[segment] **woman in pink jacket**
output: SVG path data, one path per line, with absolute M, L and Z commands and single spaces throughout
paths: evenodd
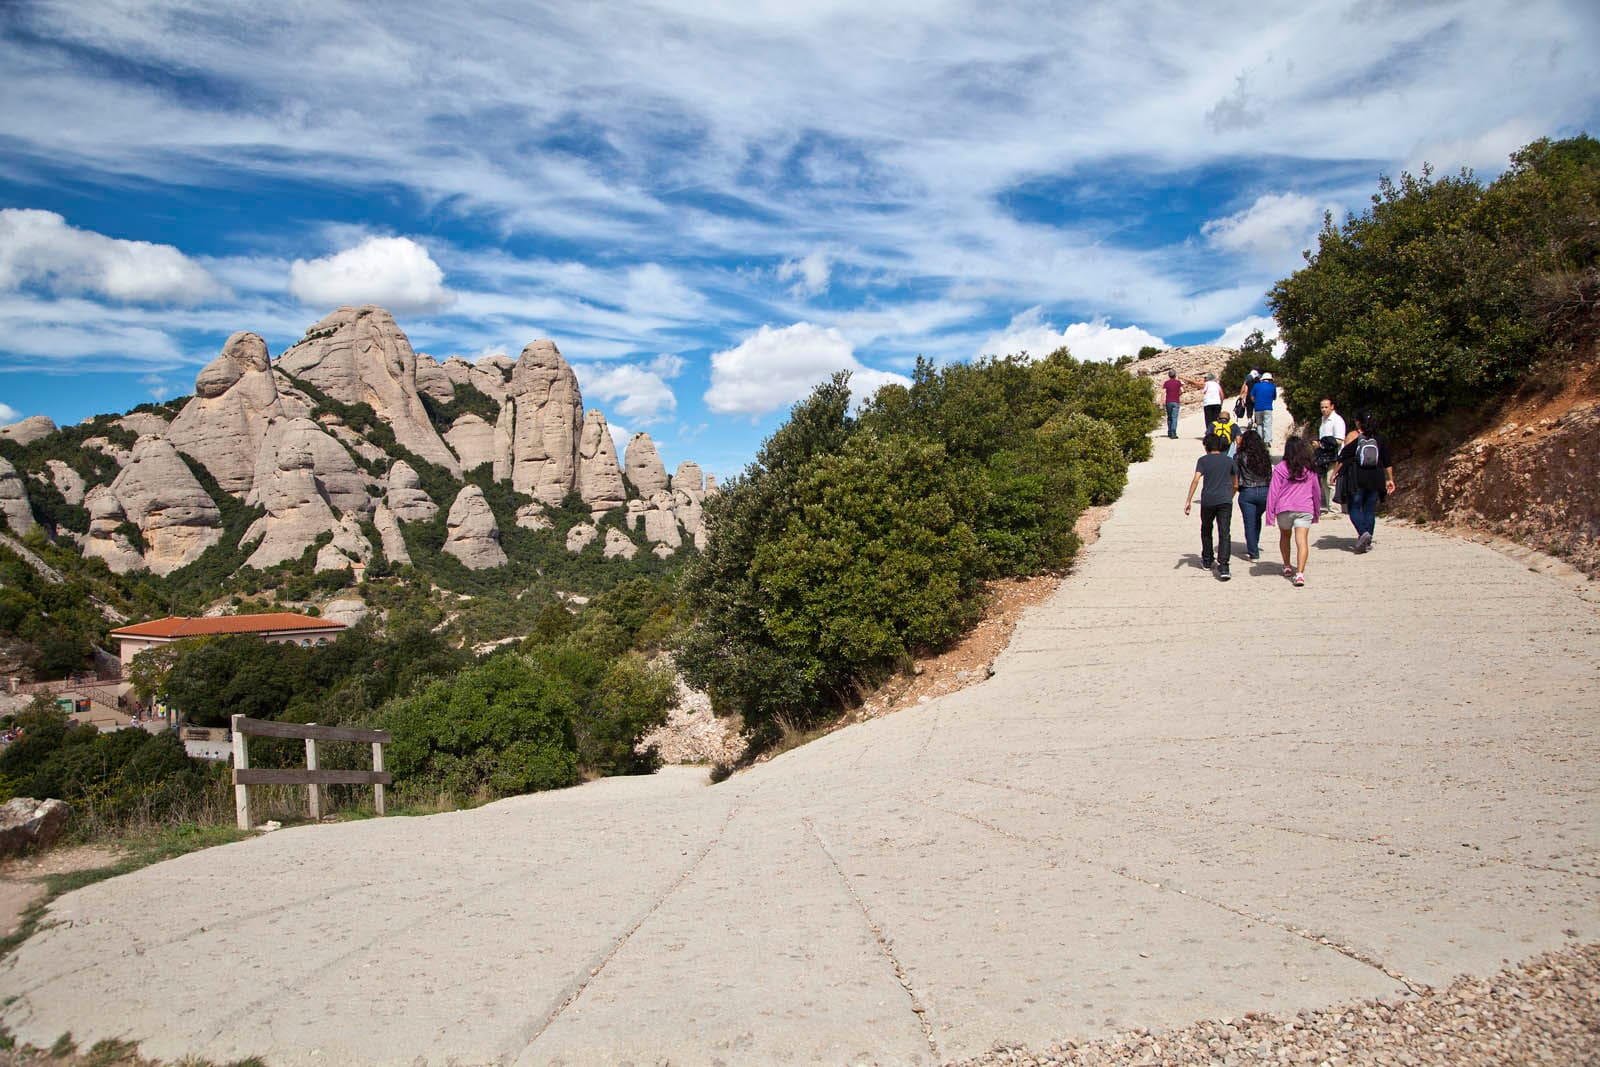
M 1280 531 L 1280 550 L 1283 562 L 1283 576 L 1292 578 L 1295 586 L 1304 586 L 1304 574 L 1308 560 L 1310 527 L 1319 519 L 1321 504 L 1320 484 L 1313 467 L 1312 454 L 1309 446 L 1300 436 L 1290 436 L 1286 442 L 1283 461 L 1273 468 L 1264 517 L 1266 524 L 1276 524 Z M 1294 567 L 1290 565 L 1290 549 L 1291 533 L 1295 542 L 1296 560 Z

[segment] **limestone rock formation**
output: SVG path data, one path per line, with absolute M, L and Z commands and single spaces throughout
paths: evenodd
M 469 484 L 463 488 L 452 505 L 447 518 L 447 535 L 443 551 L 454 556 L 470 569 L 477 570 L 503 566 L 509 561 L 499 543 L 499 531 L 495 519 L 481 488 Z
M 219 356 L 199 372 L 195 384 L 195 394 L 165 432 L 176 447 L 198 460 L 225 491 L 241 497 L 250 494 L 256 463 L 256 454 L 273 419 L 303 416 L 309 412 L 309 406 L 297 400 L 285 401 L 279 394 L 264 340 L 254 333 L 242 332 L 231 335 Z
M 692 461 L 685 461 L 680 463 L 671 480 L 671 487 L 674 492 L 683 491 L 689 493 L 696 501 L 703 497 L 705 490 L 705 477 L 700 467 Z
M 386 498 L 388 507 L 395 519 L 406 522 L 429 521 L 438 513 L 438 504 L 423 490 L 420 478 L 412 467 L 402 459 L 392 465 L 388 473 Z
M 153 412 L 133 412 L 118 419 L 116 424 L 137 436 L 154 434 L 165 435 L 170 424 L 169 420 Z
M 668 489 L 669 480 L 656 448 L 648 433 L 641 432 L 633 435 L 625 449 L 625 465 L 627 479 L 641 498 L 649 499 L 654 493 Z
M 705 477 L 705 495 L 708 496 L 717 492 L 717 483 L 714 475 L 708 474 Z
M 417 365 L 416 378 L 418 392 L 444 404 L 454 399 L 455 383 L 440 363 L 426 353 L 416 353 Z
M 241 541 L 247 545 L 259 542 L 246 564 L 262 569 L 297 556 L 322 533 L 335 531 L 340 521 L 334 510 L 364 518 L 372 512 L 366 481 L 348 452 L 334 439 L 307 418 L 273 421 L 258 452 L 252 491 L 245 502 L 266 509 L 266 514 L 252 524 Z
M 97 436 L 84 439 L 83 447 L 95 450 L 111 458 L 121 466 L 126 466 L 131 459 L 131 451 L 114 444 L 106 437 Z
M 467 383 L 471 380 L 472 363 L 458 355 L 446 358 L 441 364 L 441 369 L 454 386 Z
M 0 456 L 0 512 L 12 532 L 19 535 L 26 534 L 34 528 L 35 523 L 23 479 L 12 464 Z
M 515 402 L 508 397 L 502 400 L 494 431 L 492 476 L 497 483 L 506 481 L 511 477 L 513 444 L 515 433 Z
M 85 482 L 81 475 L 63 461 L 56 459 L 46 460 L 46 465 L 50 473 L 50 479 L 65 501 L 71 505 L 82 505 L 85 493 Z
M 553 521 L 545 514 L 543 505 L 536 503 L 531 503 L 519 507 L 515 515 L 516 525 L 522 528 L 534 531 L 548 530 L 553 528 Z
M 469 471 L 482 464 L 494 462 L 496 430 L 476 414 L 467 413 L 457 419 L 445 435 L 445 439 L 460 461 L 462 471 Z
M 395 515 L 386 504 L 381 502 L 374 508 L 373 523 L 379 534 L 384 557 L 393 564 L 408 564 L 412 562 L 399 525 Z
M 605 416 L 598 409 L 591 409 L 585 414 L 580 442 L 576 487 L 594 517 L 625 504 L 626 494 L 613 440 Z
M 85 498 L 85 505 L 89 513 L 89 531 L 81 546 L 84 556 L 102 558 L 114 573 L 128 573 L 145 567 L 143 555 L 121 528 L 127 520 L 120 502 L 108 486 L 97 486 L 89 491 Z
M 603 551 L 604 558 L 609 559 L 619 557 L 626 559 L 632 559 L 637 554 L 638 546 L 621 531 L 613 527 L 607 528 Z
M 26 445 L 56 432 L 58 427 L 49 417 L 41 415 L 34 415 L 0 429 L 0 438 L 11 440 L 22 445 Z
M 512 450 L 511 480 L 513 488 L 548 504 L 559 504 L 575 483 L 583 408 L 576 376 L 552 341 L 542 340 L 527 344 L 517 361 L 510 381 L 510 393 L 516 404 L 515 429 Z
M 416 357 L 406 337 L 387 310 L 370 305 L 342 307 L 313 326 L 302 341 L 280 355 L 277 366 L 294 377 L 308 382 L 332 398 L 350 404 L 365 402 L 390 426 L 400 445 L 459 476 L 458 462 L 434 429 L 418 394 Z
M 315 564 L 315 571 L 346 570 L 358 563 L 364 565 L 371 559 L 372 547 L 355 516 L 346 513 L 339 521 L 333 531 L 333 539 L 319 550 Z
M 194 560 L 221 537 L 221 514 L 169 439 L 157 436 L 146 436 L 136 442 L 129 463 L 109 486 L 128 521 L 139 528 L 145 543 L 144 564 L 154 573 L 162 576 Z
M 1158 394 L 1169 370 L 1176 370 L 1180 379 L 1201 379 L 1207 371 L 1220 375 L 1227 361 L 1236 354 L 1237 350 L 1215 345 L 1196 345 L 1179 348 L 1170 348 L 1144 359 L 1135 361 L 1127 366 L 1128 373 L 1136 377 L 1147 377 L 1150 381 L 1153 392 Z M 1181 400 L 1184 405 L 1201 403 L 1202 391 L 1199 387 L 1185 386 Z
M 579 552 L 598 537 L 598 532 L 595 526 L 585 523 L 580 523 L 570 529 L 567 536 L 566 547 L 569 552 Z
M 657 556 L 670 555 L 683 544 L 676 511 L 678 501 L 674 494 L 659 489 L 646 500 L 629 500 L 626 521 L 630 529 L 642 529 L 645 540 L 655 546 Z
M 506 355 L 497 353 L 468 364 L 468 382 L 480 391 L 497 400 L 502 401 L 513 392 L 511 381 L 515 370 L 516 362 Z
M 685 489 L 676 489 L 672 491 L 674 515 L 686 534 L 692 539 L 697 548 L 703 548 L 705 541 L 703 529 L 703 509 L 700 499 Z
M 370 612 L 366 602 L 358 598 L 341 598 L 329 602 L 321 607 L 321 616 L 324 620 L 342 623 L 347 626 L 355 626 L 368 616 Z

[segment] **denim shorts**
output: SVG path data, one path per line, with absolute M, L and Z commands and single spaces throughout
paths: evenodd
M 1312 516 L 1309 512 L 1297 511 L 1282 511 L 1277 514 L 1276 519 L 1279 530 L 1304 529 L 1309 529 L 1313 524 Z

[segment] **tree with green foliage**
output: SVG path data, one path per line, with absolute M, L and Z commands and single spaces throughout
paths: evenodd
M 1409 427 L 1447 412 L 1472 409 L 1513 387 L 1536 361 L 1561 354 L 1596 335 L 1595 297 L 1600 288 L 1600 142 L 1582 136 L 1559 142 L 1537 141 L 1513 155 L 1511 168 L 1486 189 L 1468 171 L 1436 180 L 1427 167 L 1419 177 L 1403 172 L 1398 182 L 1382 177 L 1369 209 L 1338 226 L 1328 217 L 1305 267 L 1275 285 L 1269 298 L 1288 348 L 1283 363 L 1294 379 L 1287 403 L 1298 419 L 1310 420 L 1320 396 L 1331 395 L 1345 411 L 1370 410 L 1391 428 Z
M 412 792 L 441 791 L 465 799 L 482 795 L 505 796 L 572 785 L 578 781 L 578 758 L 572 723 L 579 710 L 569 685 L 541 670 L 527 657 L 503 654 L 387 704 L 377 717 L 377 724 L 395 735 L 387 750 L 387 762 L 401 788 Z

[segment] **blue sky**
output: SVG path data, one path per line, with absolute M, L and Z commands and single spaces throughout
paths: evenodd
M 919 353 L 943 361 L 1068 344 L 1082 358 L 1111 358 L 1146 344 L 1236 341 L 1263 320 L 1265 289 L 1298 265 L 1325 211 L 1361 210 L 1381 173 L 1469 166 L 1488 179 L 1529 139 L 1600 131 L 1600 85 L 1590 61 L 1600 45 L 1600 7 L 1587 0 L 1403 0 L 1075 3 L 718 0 L 701 3 L 286 3 L 268 7 L 210 0 L 13 0 L 0 9 L 0 423 L 40 412 L 62 423 L 183 393 L 232 331 L 255 330 L 275 356 L 338 304 L 369 301 L 389 306 L 419 352 L 473 357 L 552 337 L 577 369 L 586 400 L 624 431 L 649 430 L 670 468 L 689 458 L 724 476 L 738 471 L 795 400 L 840 367 L 865 391 L 906 371 Z

